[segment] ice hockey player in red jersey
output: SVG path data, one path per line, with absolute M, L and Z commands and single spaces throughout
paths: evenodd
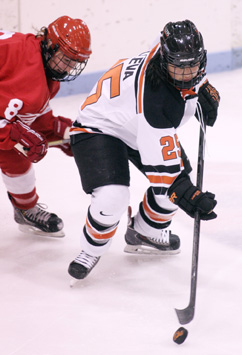
M 182 154 L 177 129 L 190 118 L 201 118 L 201 109 L 207 125 L 211 126 L 215 123 L 220 98 L 218 92 L 206 79 L 206 52 L 201 34 L 190 20 L 166 24 L 156 45 L 150 50 L 135 57 L 119 61 L 110 68 L 100 79 L 80 108 L 78 117 L 71 129 L 71 144 L 76 163 L 79 170 L 84 191 L 91 195 L 91 203 L 88 209 L 86 221 L 81 237 L 82 252 L 69 264 L 69 274 L 76 279 L 82 279 L 86 277 L 107 250 L 116 231 L 121 217 L 129 206 L 129 185 L 130 179 L 128 162 L 129 160 L 149 179 L 150 185 L 140 203 L 139 210 L 130 220 L 125 237 L 126 243 L 125 251 L 133 253 L 172 254 L 178 253 L 180 246 L 180 238 L 167 229 L 179 205 L 189 216 L 194 217 L 195 211 L 199 210 L 201 218 L 206 221 L 217 217 L 213 210 L 216 204 L 215 195 L 209 192 L 202 192 L 193 185 L 184 166 L 186 155 Z
M 33 164 L 39 161 L 46 155 L 48 148 L 48 142 L 51 142 L 68 138 L 72 121 L 68 118 L 60 116 L 55 117 L 50 106 L 49 102 L 59 91 L 61 81 L 68 81 L 76 79 L 85 67 L 91 52 L 91 41 L 89 29 L 81 19 L 73 19 L 67 16 L 62 16 L 50 24 L 47 28 L 43 26 L 37 35 L 5 31 L 0 31 L 0 92 L 1 96 L 0 109 L 0 167 L 9 198 L 14 208 L 14 218 L 22 231 L 30 231 L 41 235 L 64 236 L 63 227 L 63 222 L 56 214 L 47 212 L 43 205 L 39 204 L 36 190 Z M 57 146 L 68 155 L 72 155 L 70 143 Z

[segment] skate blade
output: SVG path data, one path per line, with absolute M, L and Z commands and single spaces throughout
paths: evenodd
M 42 231 L 32 226 L 24 225 L 19 225 L 19 230 L 24 233 L 31 235 L 43 236 L 46 237 L 57 238 L 61 238 L 65 236 L 65 234 L 63 230 L 56 232 L 51 233 Z
M 69 285 L 71 288 L 72 288 L 81 281 L 81 280 L 73 278 L 71 278 Z
M 129 245 L 127 244 L 124 249 L 124 252 L 133 254 L 146 255 L 153 255 L 160 256 L 171 255 L 175 255 L 180 253 L 180 249 L 174 250 L 161 250 L 155 249 L 152 247 L 141 245 Z

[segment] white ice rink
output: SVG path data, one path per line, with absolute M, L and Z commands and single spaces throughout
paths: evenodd
M 218 120 L 213 128 L 208 127 L 205 166 L 204 189 L 215 193 L 218 201 L 216 209 L 218 219 L 202 223 L 201 228 L 198 284 L 195 319 L 185 327 L 190 331 L 187 340 L 180 346 L 172 341 L 173 334 L 180 325 L 173 308 L 185 308 L 189 301 L 193 220 L 180 210 L 172 222 L 172 231 L 180 235 L 182 247 L 179 256 L 159 257 L 128 255 L 123 252 L 127 218 L 124 214 L 110 249 L 88 277 L 73 288 L 69 287 L 70 278 L 67 272 L 68 265 L 80 252 L 79 237 L 84 224 L 90 197 L 83 192 L 74 160 L 64 155 L 57 149 L 51 149 L 44 160 L 35 165 L 39 201 L 47 204 L 50 209 L 64 219 L 66 237 L 60 240 L 29 236 L 21 233 L 13 219 L 13 211 L 2 182 L 0 182 L 1 203 L 0 282 L 0 355 L 179 355 L 241 355 L 242 348 L 242 186 L 241 132 L 242 128 L 242 70 L 210 75 L 210 80 L 221 93 L 221 102 Z M 180 131 L 179 137 L 195 169 L 196 165 L 199 126 L 195 118 Z M 75 119 L 79 104 L 83 99 L 83 95 L 53 99 L 52 104 L 55 114 L 61 114 Z M 147 186 L 147 180 L 131 166 L 131 205 L 135 212 Z

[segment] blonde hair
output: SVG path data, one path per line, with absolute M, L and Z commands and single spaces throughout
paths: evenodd
M 42 27 L 38 30 L 37 29 L 36 37 L 43 37 L 44 36 L 47 29 L 48 28 L 44 26 Z

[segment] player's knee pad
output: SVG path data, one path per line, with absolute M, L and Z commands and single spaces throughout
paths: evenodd
M 117 230 L 119 221 L 123 212 L 127 209 L 129 202 L 129 191 L 128 187 L 120 185 L 109 185 L 104 187 L 98 188 L 93 191 L 91 204 L 89 208 L 86 221 L 81 238 L 82 247 L 86 252 L 96 256 L 100 256 L 107 251 L 110 245 L 112 238 Z
M 129 203 L 130 195 L 128 186 L 118 185 L 106 185 L 108 186 L 103 186 L 95 189 L 92 194 L 91 206 L 89 211 L 93 219 L 102 224 L 106 226 L 115 224 L 119 221 L 122 215 L 127 209 Z
M 2 178 L 7 190 L 11 193 L 16 194 L 26 194 L 31 192 L 35 187 L 35 174 L 34 169 L 32 165 L 31 164 L 27 171 L 23 173 L 13 177 L 8 175 L 4 173 L 2 173 Z

